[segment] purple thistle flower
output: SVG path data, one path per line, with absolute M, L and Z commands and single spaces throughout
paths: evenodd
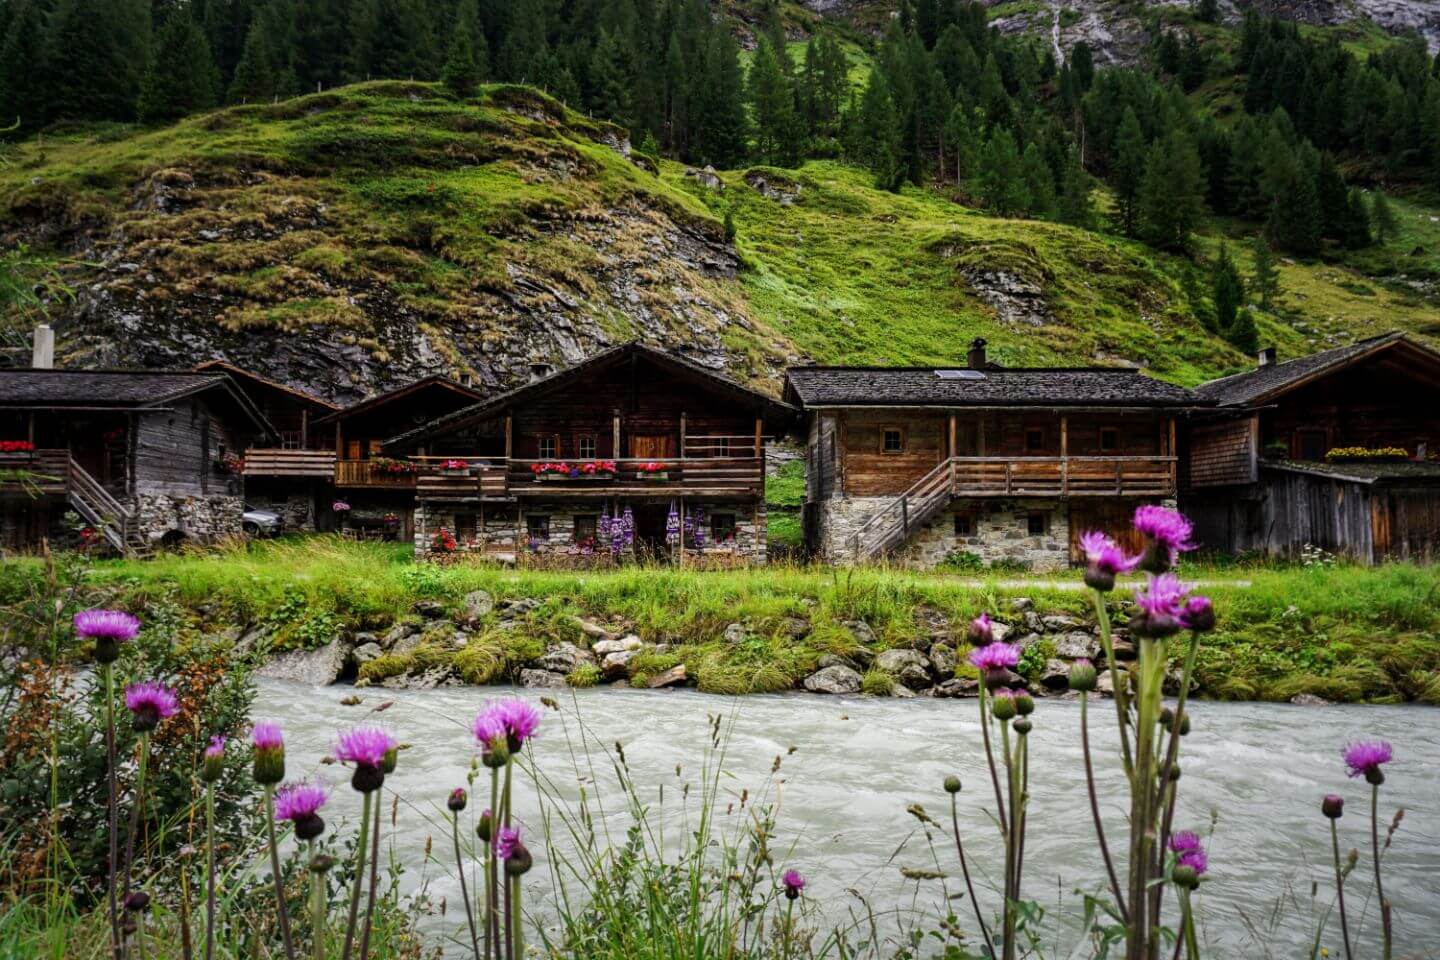
M 350 762 L 362 767 L 380 768 L 388 752 L 397 748 L 398 743 L 387 731 L 374 727 L 358 727 L 340 735 L 335 757 L 342 762 Z
M 494 844 L 497 858 L 501 860 L 509 860 L 521 844 L 521 834 L 518 826 L 512 827 L 502 827 L 497 834 Z
M 1198 877 L 1206 872 L 1208 865 L 1208 859 L 1204 850 L 1198 847 L 1186 851 L 1178 856 L 1176 867 L 1187 867 L 1193 870 Z
M 1165 617 L 1178 620 L 1182 612 L 1185 595 L 1191 587 L 1181 582 L 1174 574 L 1163 574 L 1158 576 L 1152 576 L 1145 588 L 1135 590 L 1135 602 L 1140 609 L 1150 617 Z
M 271 721 L 260 721 L 253 725 L 251 736 L 252 747 L 259 750 L 284 748 L 283 733 L 279 724 Z
M 1157 573 L 1174 566 L 1180 552 L 1195 549 L 1190 540 L 1193 530 L 1191 522 L 1179 512 L 1169 508 L 1153 505 L 1143 505 L 1136 509 L 1133 519 L 1133 528 L 1150 538 L 1151 548 L 1143 559 L 1146 569 Z
M 220 779 L 223 774 L 225 751 L 227 740 L 224 735 L 213 735 L 203 754 L 201 769 L 201 779 L 208 784 L 212 784 Z
M 329 792 L 326 788 L 320 785 L 302 781 L 281 786 L 275 794 L 275 820 L 280 821 L 290 821 L 295 822 L 315 816 L 328 800 Z
M 994 641 L 993 623 L 988 616 L 988 612 L 983 612 L 970 622 L 968 636 L 971 643 L 977 646 L 982 646 L 990 644 Z
M 497 702 L 494 706 L 497 717 L 503 725 L 509 740 L 509 747 L 512 752 L 519 750 L 525 742 L 534 736 L 541 722 L 541 712 L 529 702 L 519 698 L 511 698 Z
M 806 882 L 802 875 L 796 870 L 792 868 L 785 871 L 781 879 L 785 894 L 790 899 L 796 899 L 805 888 Z
M 1107 535 L 1099 531 L 1091 531 L 1081 535 L 1080 544 L 1088 563 L 1098 569 L 1113 575 L 1130 572 L 1138 566 L 1141 558 L 1127 556 L 1117 543 Z
M 1342 755 L 1348 769 L 1348 776 L 1353 778 L 1362 776 L 1373 785 L 1383 784 L 1384 776 L 1380 768 L 1382 764 L 1389 763 L 1393 758 L 1392 746 L 1386 741 L 1365 741 L 1348 745 L 1343 751 Z
M 1186 601 L 1179 615 L 1178 619 L 1182 627 L 1197 632 L 1205 632 L 1213 629 L 1215 625 L 1215 615 L 1212 601 L 1207 597 L 1198 595 L 1189 597 Z
M 147 732 L 156 728 L 160 720 L 173 716 L 178 710 L 178 702 L 173 690 L 157 682 L 140 682 L 128 686 L 125 691 L 126 708 L 132 713 L 134 729 L 138 732 Z
M 1168 845 L 1171 851 L 1180 854 L 1193 850 L 1201 849 L 1202 841 L 1198 834 L 1192 831 L 1179 831 L 1171 835 Z
M 224 735 L 213 735 L 210 739 L 210 741 L 204 752 L 204 758 L 207 760 L 214 760 L 223 758 L 227 739 Z
M 138 634 L 141 622 L 131 614 L 116 610 L 92 609 L 76 613 L 74 617 L 74 627 L 77 635 L 91 639 L 104 639 L 116 643 L 132 641 Z
M 285 750 L 282 730 L 278 724 L 270 721 L 261 721 L 253 725 L 251 736 L 253 754 L 252 773 L 256 782 L 265 785 L 279 783 L 284 777 Z
M 994 642 L 973 649 L 969 655 L 969 662 L 978 669 L 984 671 L 1006 669 L 1011 669 L 1019 663 L 1020 651 L 1017 646 L 1000 642 Z

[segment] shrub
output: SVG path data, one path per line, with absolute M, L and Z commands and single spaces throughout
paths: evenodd
M 871 668 L 863 675 L 861 683 L 861 691 L 866 694 L 876 696 L 888 696 L 892 694 L 897 681 L 891 673 L 879 668 Z
M 566 684 L 573 688 L 587 688 L 596 686 L 601 678 L 601 671 L 594 663 L 581 662 L 566 675 Z

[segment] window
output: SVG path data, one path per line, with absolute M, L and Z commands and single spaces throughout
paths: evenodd
M 577 457 L 584 459 L 595 459 L 597 456 L 597 438 L 593 435 L 582 435 L 577 438 Z
M 722 436 L 713 439 L 711 456 L 718 458 L 727 458 L 731 456 L 730 437 Z
M 885 427 L 882 432 L 882 452 L 886 454 L 897 454 L 904 452 L 904 432 L 902 428 L 896 427 Z
M 574 541 L 578 546 L 588 543 L 593 547 L 597 534 L 597 524 L 598 518 L 594 515 L 583 515 L 574 517 Z
M 1032 512 L 1027 515 L 1027 533 L 1032 536 L 1041 536 L 1046 533 L 1047 523 L 1047 515 L 1042 512 Z
M 528 539 L 536 541 L 548 541 L 550 537 L 550 518 L 546 516 L 530 515 L 526 517 Z
M 1028 453 L 1040 451 L 1044 449 L 1044 432 L 1043 428 L 1034 427 L 1025 429 L 1025 448 Z
M 477 520 L 476 514 L 457 514 L 455 518 L 455 538 L 462 543 L 476 540 Z
M 711 514 L 711 541 L 715 543 L 733 542 L 736 530 L 736 519 L 734 514 Z
M 537 456 L 542 460 L 556 458 L 559 454 L 559 449 L 558 438 L 552 435 L 545 435 L 537 438 Z
M 954 536 L 957 538 L 968 538 L 974 536 L 975 523 L 973 514 L 966 512 L 956 512 L 953 517 L 954 525 Z
M 1118 429 L 1113 427 L 1101 427 L 1099 433 L 1099 448 L 1102 453 L 1113 453 L 1119 451 L 1119 446 Z

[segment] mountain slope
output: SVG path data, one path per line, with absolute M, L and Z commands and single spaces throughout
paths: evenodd
M 1176 382 L 1194 383 L 1248 362 L 1200 323 L 1202 279 L 1193 264 L 1130 241 L 1051 223 L 990 217 L 953 202 L 943 189 L 878 192 L 862 170 L 816 161 L 793 172 L 759 168 L 713 175 L 630 153 L 621 129 L 586 118 L 525 87 L 492 86 L 466 104 L 428 84 L 370 83 L 267 106 L 232 107 L 151 132 L 116 129 L 24 144 L 0 173 L 0 241 L 24 240 L 62 260 L 77 299 L 54 307 L 64 359 L 72 364 L 185 366 L 216 355 L 344 401 L 432 372 L 466 375 L 492 387 L 520 383 L 534 360 L 562 364 L 610 343 L 638 336 L 772 389 L 789 361 L 941 363 L 961 361 L 969 338 L 986 336 L 997 359 L 1011 364 L 1132 362 Z M 1396 326 L 1433 333 L 1433 293 L 1422 286 L 1370 279 L 1342 266 L 1285 263 L 1281 308 L 1261 318 L 1261 337 L 1290 355 Z M 1410 229 L 1394 246 L 1437 231 L 1422 208 L 1401 207 Z M 736 230 L 733 244 L 725 238 L 727 212 Z

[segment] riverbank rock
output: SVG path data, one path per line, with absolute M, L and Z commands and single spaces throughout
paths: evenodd
M 472 620 L 477 620 L 489 614 L 494 608 L 494 599 L 486 590 L 476 590 L 467 594 L 464 598 L 465 615 Z
M 578 628 L 591 640 L 592 644 L 613 640 L 619 635 L 615 632 L 610 630 L 598 623 L 584 618 L 576 617 L 575 622 Z
M 834 653 L 827 653 L 820 656 L 817 662 L 817 669 L 823 669 L 834 666 L 842 666 L 853 670 L 857 669 L 857 664 L 850 659 Z
M 528 688 L 545 689 L 562 688 L 566 686 L 565 674 L 545 670 L 528 668 L 520 670 L 519 681 L 521 686 Z
M 1048 659 L 1039 678 L 1042 686 L 1051 690 L 1060 690 L 1068 688 L 1070 667 L 1069 662 L 1056 658 Z
M 398 642 L 413 635 L 419 631 L 413 623 L 402 620 L 394 624 L 379 641 L 382 647 L 387 650 L 393 649 Z
M 861 675 L 857 671 L 842 665 L 835 665 L 821 669 L 805 678 L 803 685 L 809 692 L 828 694 L 849 694 L 858 693 L 861 688 Z
M 648 686 L 652 689 L 658 689 L 685 684 L 687 677 L 687 672 L 684 663 L 649 678 Z
M 612 638 L 593 643 L 591 649 L 595 655 L 602 658 L 616 653 L 637 651 L 643 647 L 643 641 L 636 635 L 632 634 L 621 638 Z
M 943 681 L 948 680 L 954 676 L 957 660 L 957 653 L 955 649 L 947 644 L 937 642 L 929 649 L 929 657 L 936 680 Z
M 371 661 L 377 659 L 383 655 L 383 651 L 377 643 L 373 642 L 367 642 L 359 645 L 354 648 L 352 656 L 357 666 Z
M 748 633 L 744 625 L 738 622 L 732 622 L 725 627 L 722 634 L 722 639 L 729 644 L 738 644 L 746 640 Z
M 565 640 L 549 647 L 535 665 L 543 670 L 567 675 L 582 663 L 595 663 L 595 655 L 589 651 L 584 650 Z
M 320 686 L 332 684 L 342 676 L 352 655 L 353 647 L 350 642 L 341 638 L 337 638 L 324 646 L 311 651 L 291 651 L 278 655 L 258 670 L 257 675 L 271 679 L 286 680 Z
M 952 678 L 937 685 L 930 690 L 930 696 L 940 698 L 954 698 L 978 696 L 979 688 L 979 680 L 974 678 Z
M 930 685 L 931 680 L 929 671 L 930 661 L 925 655 L 910 649 L 897 648 L 883 651 L 876 657 L 875 666 L 892 674 L 905 686 L 914 689 L 922 688 Z
M 437 620 L 446 617 L 446 609 L 443 603 L 433 600 L 419 600 L 413 604 L 412 609 L 416 614 L 427 620 Z
M 1302 706 L 1324 706 L 1331 705 L 1332 701 L 1310 693 L 1301 693 L 1290 698 L 1289 703 Z
M 1094 637 L 1088 633 L 1077 630 L 1057 636 L 1054 641 L 1056 657 L 1067 659 L 1094 658 L 1098 650 L 1098 643 Z
M 627 677 L 629 672 L 629 664 L 637 654 L 638 650 L 618 650 L 605 655 L 601 664 L 602 673 L 610 679 Z
M 875 644 L 877 639 L 873 630 L 866 622 L 859 620 L 845 621 L 842 626 L 849 631 L 857 644 L 868 646 Z

